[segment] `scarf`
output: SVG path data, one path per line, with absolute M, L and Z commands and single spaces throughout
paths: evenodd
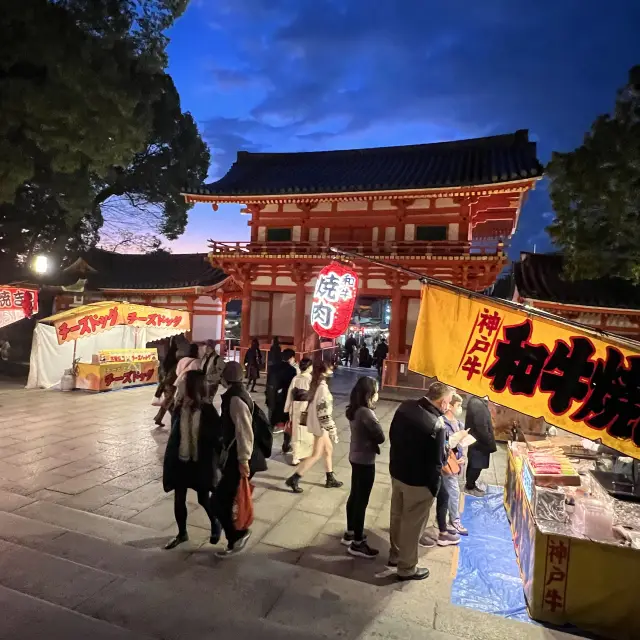
M 180 461 L 185 462 L 191 461 L 198 462 L 198 444 L 201 414 L 201 409 L 192 410 L 190 406 L 185 403 L 181 409 L 180 422 L 180 434 L 179 457 Z

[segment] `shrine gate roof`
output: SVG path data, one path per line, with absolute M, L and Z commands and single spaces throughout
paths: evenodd
M 584 306 L 629 309 L 640 309 L 640 288 L 621 278 L 604 278 L 595 280 L 569 281 L 563 277 L 563 257 L 559 254 L 544 254 L 522 253 L 520 261 L 513 264 L 515 284 L 519 295 L 524 298 Z
M 148 254 L 121 254 L 95 248 L 79 255 L 68 267 L 54 277 L 57 285 L 67 285 L 75 283 L 80 277 L 88 280 L 87 289 L 110 289 L 121 290 L 154 289 L 158 290 L 213 286 L 223 281 L 227 276 L 222 270 L 213 268 L 207 259 L 207 254 L 202 253 L 186 254 L 171 254 L 163 252 Z
M 527 130 L 521 130 L 511 134 L 441 143 L 348 150 L 292 153 L 262 153 L 238 152 L 236 161 L 223 178 L 200 189 L 189 191 L 184 195 L 230 196 L 384 191 L 484 185 L 529 179 L 541 176 L 543 169 L 537 158 L 535 142 L 529 141 Z

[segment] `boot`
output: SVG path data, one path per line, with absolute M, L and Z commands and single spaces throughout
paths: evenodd
M 158 411 L 154 419 L 155 424 L 159 426 L 163 426 L 163 419 L 167 411 L 166 409 L 161 407 Z
M 336 479 L 333 472 L 326 472 L 326 479 L 325 488 L 339 488 L 343 486 L 343 483 Z
M 285 480 L 285 484 L 295 493 L 303 493 L 303 488 L 299 487 L 299 483 L 301 476 L 295 472 L 293 475 Z

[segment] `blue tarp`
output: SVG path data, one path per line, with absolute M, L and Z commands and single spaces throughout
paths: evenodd
M 462 522 L 469 531 L 469 536 L 463 537 L 461 542 L 457 572 L 452 589 L 452 603 L 524 622 L 532 622 L 527 613 L 523 589 L 509 525 L 503 503 L 503 488 L 489 486 L 486 497 L 477 498 L 466 495 Z

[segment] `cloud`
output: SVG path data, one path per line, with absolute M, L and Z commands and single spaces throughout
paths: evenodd
M 553 150 L 569 150 L 578 144 L 596 116 L 611 109 L 617 88 L 625 82 L 628 69 L 640 61 L 640 41 L 636 33 L 640 18 L 640 3 L 626 0 L 609 0 L 604 12 L 601 0 L 542 0 L 526 4 L 505 0 L 480 3 L 469 0 L 402 0 L 218 0 L 197 8 L 198 18 L 224 35 L 224 64 L 213 65 L 211 80 L 222 92 L 231 92 L 242 105 L 238 118 L 212 101 L 206 108 L 204 133 L 215 154 L 211 176 L 220 176 L 230 167 L 238 150 L 288 151 L 416 143 L 495 134 L 527 127 L 538 142 L 540 158 L 546 162 Z M 528 202 L 520 223 L 524 243 L 548 223 L 549 202 L 543 187 Z

